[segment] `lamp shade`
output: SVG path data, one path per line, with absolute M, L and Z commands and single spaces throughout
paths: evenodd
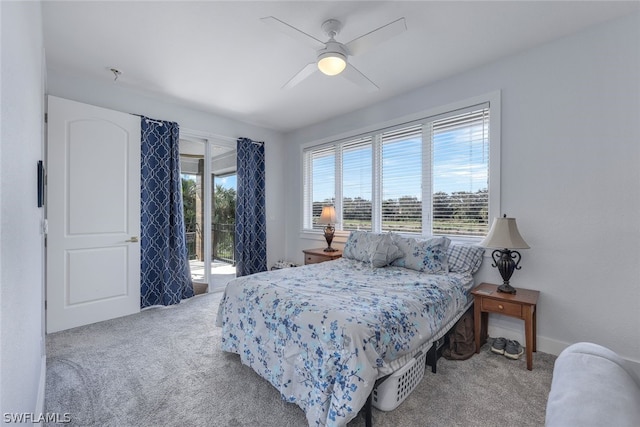
M 346 57 L 342 54 L 338 52 L 326 52 L 319 55 L 317 65 L 319 70 L 323 73 L 329 76 L 333 76 L 341 73 L 345 69 L 346 65 Z
M 523 239 L 518 230 L 515 218 L 510 218 L 505 217 L 501 218 L 495 218 L 491 228 L 487 236 L 480 244 L 480 246 L 491 248 L 506 249 L 530 249 L 529 245 Z
M 336 222 L 336 217 L 335 208 L 332 206 L 324 206 L 322 210 L 321 215 L 318 221 L 317 220 L 317 224 L 332 224 Z

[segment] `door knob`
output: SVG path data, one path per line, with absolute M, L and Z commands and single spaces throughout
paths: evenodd
M 131 242 L 133 243 L 138 242 L 138 237 L 136 236 L 134 236 L 129 239 L 124 241 L 127 242 Z

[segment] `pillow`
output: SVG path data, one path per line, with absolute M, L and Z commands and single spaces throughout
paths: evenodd
M 403 253 L 403 256 L 392 262 L 392 265 L 406 268 L 422 272 L 432 273 L 444 273 L 448 272 L 447 257 L 447 249 L 450 243 L 450 239 L 443 237 L 433 237 L 425 240 L 412 238 L 405 238 L 396 234 L 393 237 L 395 243 Z
M 447 256 L 449 271 L 455 273 L 463 273 L 474 274 L 479 268 L 483 261 L 485 249 L 482 247 L 470 245 L 453 244 L 448 247 Z
M 403 255 L 402 251 L 394 243 L 391 235 L 385 234 L 378 237 L 371 242 L 368 248 L 369 260 L 374 268 L 385 267 Z
M 381 236 L 370 232 L 357 230 L 351 232 L 345 244 L 343 251 L 343 257 L 365 262 L 370 262 L 369 247 L 375 236 Z

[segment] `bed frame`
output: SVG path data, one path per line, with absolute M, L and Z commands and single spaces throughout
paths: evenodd
M 442 351 L 449 342 L 449 335 L 457 322 L 466 312 L 473 309 L 473 299 L 464 307 L 466 308 L 453 318 L 435 337 L 426 355 L 426 366 L 430 366 L 433 374 L 436 373 L 437 360 L 442 356 Z M 373 389 L 367 399 L 365 404 L 361 410 L 364 412 L 365 422 L 365 427 L 373 427 L 372 415 Z M 374 387 L 374 389 L 386 381 L 392 374 L 388 374 L 376 380 Z

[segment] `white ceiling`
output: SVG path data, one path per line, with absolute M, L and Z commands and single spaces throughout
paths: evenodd
M 214 1 L 196 2 L 184 1 L 72 2 L 44 1 L 43 6 L 44 35 L 47 67 L 65 74 L 111 82 L 114 77 L 108 68 L 115 67 L 123 71 L 116 84 L 168 101 L 283 132 L 303 127 L 392 97 L 580 30 L 592 25 L 640 10 L 640 2 L 596 1 L 509 1 L 384 1 Z M 287 91 L 280 88 L 306 64 L 315 60 L 316 53 L 312 49 L 265 24 L 259 18 L 274 16 L 321 40 L 327 40 L 320 27 L 327 18 L 338 18 L 345 26 L 336 39 L 344 43 L 401 17 L 405 17 L 408 30 L 360 56 L 349 58 L 350 62 L 380 87 L 379 91 L 370 94 L 342 77 L 329 77 L 318 73 Z

